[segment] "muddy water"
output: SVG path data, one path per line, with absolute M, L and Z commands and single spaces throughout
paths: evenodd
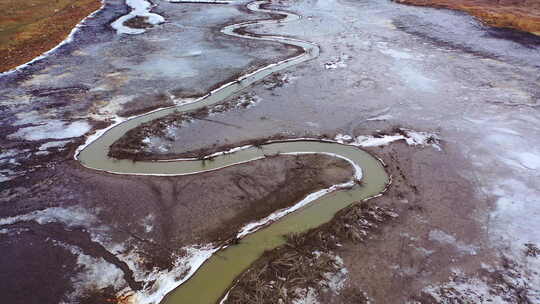
M 248 5 L 249 10 L 266 12 L 281 15 L 282 19 L 251 21 L 226 27 L 221 31 L 226 34 L 244 38 L 275 41 L 304 48 L 305 53 L 278 63 L 270 65 L 244 76 L 233 82 L 226 84 L 194 102 L 182 106 L 166 108 L 135 117 L 115 125 L 99 136 L 89 139 L 86 145 L 81 147 L 76 157 L 84 166 L 93 169 L 122 174 L 157 175 L 179 175 L 196 174 L 258 159 L 277 154 L 320 153 L 333 155 L 347 160 L 355 166 L 358 178 L 362 175 L 362 186 L 350 182 L 351 187 L 322 196 L 300 211 L 290 214 L 278 221 L 243 238 L 239 244 L 222 249 L 215 254 L 186 282 L 169 294 L 162 303 L 216 303 L 223 296 L 234 280 L 241 273 L 265 251 L 276 247 L 284 243 L 283 234 L 306 231 L 330 220 L 337 211 L 356 201 L 379 194 L 384 190 L 388 182 L 388 178 L 380 162 L 369 154 L 355 147 L 332 142 L 323 142 L 312 140 L 301 140 L 281 142 L 270 142 L 258 148 L 252 147 L 245 147 L 230 153 L 214 155 L 204 160 L 185 159 L 181 160 L 135 162 L 128 160 L 118 160 L 107 157 L 109 146 L 130 130 L 144 123 L 164 116 L 176 111 L 189 112 L 221 101 L 274 72 L 278 71 L 318 56 L 319 48 L 312 43 L 276 36 L 255 36 L 251 34 L 237 33 L 233 31 L 254 24 L 285 22 L 298 19 L 294 14 L 261 9 L 260 5 L 265 2 L 253 2 Z

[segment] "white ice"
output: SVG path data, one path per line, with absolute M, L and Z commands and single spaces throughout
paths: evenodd
M 34 211 L 26 214 L 10 217 L 0 218 L 0 226 L 13 224 L 18 222 L 27 221 L 34 221 L 40 224 L 45 224 L 55 222 L 60 222 L 65 224 L 68 226 L 90 226 L 97 221 L 96 217 L 88 212 L 85 208 L 79 207 L 53 207 L 42 210 Z
M 46 139 L 61 139 L 79 137 L 91 130 L 91 127 L 89 123 L 85 121 L 66 122 L 58 120 L 49 120 L 39 125 L 21 128 L 12 134 L 8 135 L 9 139 L 41 140 Z
M 132 28 L 124 25 L 125 22 L 133 18 L 137 17 L 141 17 L 146 18 L 146 22 L 152 25 L 162 24 L 166 20 L 161 16 L 154 13 L 149 13 L 153 6 L 150 2 L 143 0 L 126 0 L 126 4 L 132 8 L 130 13 L 121 17 L 112 23 L 111 26 L 116 30 L 118 34 L 141 34 L 147 31 L 146 29 L 138 28 Z
M 66 141 L 53 141 L 42 144 L 39 148 L 40 151 L 42 151 L 46 150 L 50 148 L 59 148 L 63 147 L 71 141 L 68 140 L 64 140 Z
M 71 301 L 75 301 L 87 291 L 93 291 L 102 289 L 108 287 L 112 287 L 118 290 L 123 288 L 126 284 L 121 269 L 101 258 L 97 258 L 84 254 L 80 248 L 60 242 L 54 242 L 59 246 L 66 248 L 74 255 L 77 257 L 77 264 L 81 267 L 80 271 L 73 277 L 71 279 L 74 289 L 71 293 L 65 296 Z

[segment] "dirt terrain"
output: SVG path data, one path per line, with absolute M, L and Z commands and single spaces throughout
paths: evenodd
M 533 0 L 461 0 L 457 1 L 453 0 L 394 0 L 398 3 L 420 6 L 424 6 L 460 10 L 466 12 L 476 17 L 491 26 L 515 29 L 540 35 L 540 2 Z
M 76 24 L 93 12 L 100 8 L 102 2 L 98 0 L 79 0 L 73 1 L 63 0 L 53 1 L 33 0 L 27 1 L 8 0 L 0 2 L 0 10 L 4 13 L 0 21 L 0 72 L 5 72 L 29 61 L 54 47 L 66 38 Z

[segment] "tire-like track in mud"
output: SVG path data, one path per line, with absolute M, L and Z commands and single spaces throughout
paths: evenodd
M 247 146 L 207 156 L 203 159 L 181 159 L 162 161 L 143 161 L 119 160 L 108 157 L 109 147 L 127 132 L 143 123 L 160 118 L 176 111 L 188 112 L 217 103 L 249 86 L 255 82 L 273 73 L 317 57 L 319 53 L 318 46 L 309 42 L 285 37 L 253 34 L 244 30 L 247 26 L 295 21 L 301 18 L 293 13 L 261 8 L 267 1 L 256 1 L 248 4 L 247 8 L 252 11 L 270 14 L 274 18 L 244 22 L 224 27 L 221 32 L 235 37 L 284 43 L 305 50 L 302 54 L 264 67 L 241 77 L 214 90 L 190 104 L 160 109 L 117 122 L 108 128 L 89 137 L 84 145 L 77 150 L 75 156 L 86 168 L 118 174 L 167 176 L 178 176 L 214 170 L 263 158 L 269 155 L 284 154 L 294 155 L 307 154 L 324 154 L 343 159 L 349 162 L 355 170 L 355 176 L 351 181 L 312 193 L 292 207 L 276 212 L 264 219 L 247 225 L 236 235 L 242 240 L 238 245 L 215 248 L 213 252 L 219 251 L 219 258 L 214 254 L 202 264 L 191 265 L 191 271 L 178 283 L 179 287 L 170 292 L 162 303 L 196 303 L 201 304 L 218 302 L 232 285 L 236 277 L 240 274 L 265 251 L 276 247 L 284 243 L 283 234 L 302 232 L 318 226 L 330 220 L 337 211 L 347 206 L 353 201 L 364 200 L 381 194 L 387 187 L 389 180 L 380 161 L 366 152 L 356 147 L 342 144 L 329 140 L 303 139 L 269 142 L 259 147 Z M 362 186 L 357 183 L 361 178 Z M 290 213 L 301 208 L 298 212 Z

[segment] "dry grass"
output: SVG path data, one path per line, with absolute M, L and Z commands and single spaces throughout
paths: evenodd
M 65 39 L 75 25 L 92 12 L 98 9 L 101 5 L 100 0 L 1 0 L 0 6 L 3 16 L 0 20 L 0 72 L 9 70 L 32 59 L 49 50 Z
M 540 36 L 540 1 L 536 0 L 393 0 L 399 3 L 422 6 L 429 6 L 443 8 L 454 9 L 464 11 L 478 18 L 490 26 L 505 28 L 511 28 L 532 33 Z

